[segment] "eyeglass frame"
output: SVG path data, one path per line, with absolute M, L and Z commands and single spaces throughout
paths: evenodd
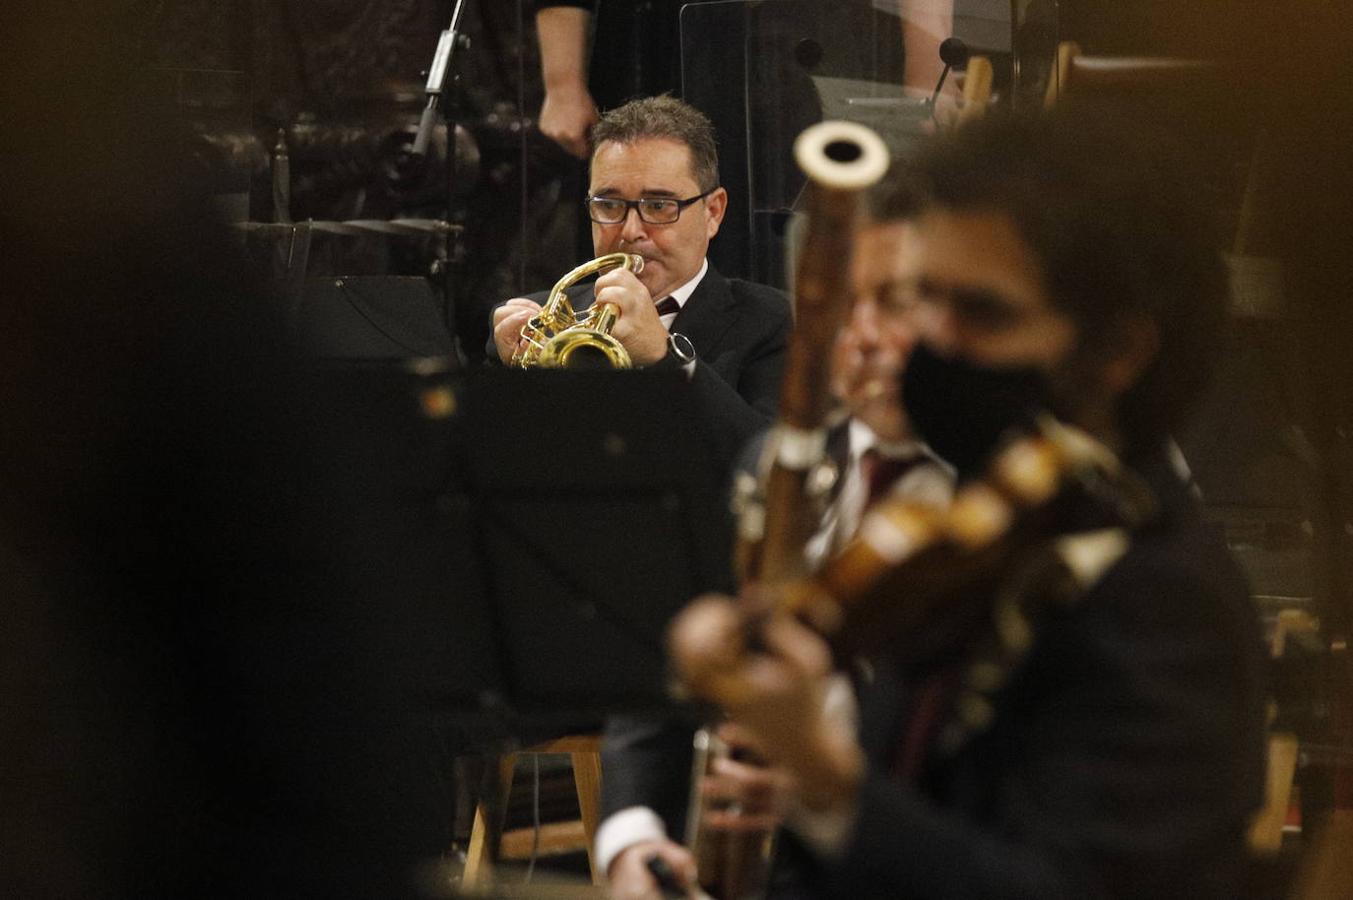
M 706 198 L 719 189 L 717 185 L 702 193 L 686 199 L 680 199 L 669 197 L 641 197 L 634 200 L 596 195 L 589 196 L 583 200 L 590 220 L 599 225 L 618 225 L 624 223 L 632 209 L 646 225 L 669 225 L 678 222 L 683 211 L 691 205 Z M 676 216 L 669 221 L 652 221 L 645 217 L 640 204 L 653 201 L 671 201 L 677 204 Z M 606 221 L 598 220 L 593 213 L 592 204 L 596 199 L 624 204 L 625 209 L 622 215 L 614 221 Z

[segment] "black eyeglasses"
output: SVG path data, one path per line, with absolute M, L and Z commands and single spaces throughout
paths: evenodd
M 684 199 L 649 197 L 642 197 L 636 200 L 595 196 L 587 198 L 585 202 L 591 220 L 599 224 L 619 224 L 625 220 L 631 208 L 635 209 L 643 222 L 658 225 L 675 223 L 684 209 L 710 195 L 717 187 L 690 198 Z

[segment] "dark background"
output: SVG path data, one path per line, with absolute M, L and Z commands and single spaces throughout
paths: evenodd
M 395 702 L 410 667 L 435 666 L 451 636 L 460 523 L 435 498 L 445 492 L 451 436 L 404 413 L 423 382 L 360 378 L 343 388 L 293 368 L 283 345 L 286 293 L 265 275 L 250 279 L 245 248 L 202 215 L 209 203 L 262 223 L 272 219 L 270 155 L 282 128 L 291 160 L 293 219 L 448 217 L 465 228 L 462 239 L 321 236 L 312 252 L 310 275 L 431 276 L 428 297 L 451 297 L 450 322 L 469 356 L 484 341 L 488 304 L 548 284 L 577 261 L 578 215 L 558 203 L 580 171 L 533 130 L 541 93 L 530 11 L 515 2 L 470 3 L 452 110 L 477 148 L 461 160 L 458 194 L 448 208 L 439 166 L 412 167 L 402 155 L 422 105 L 422 75 L 452 4 L 427 0 L 142 0 L 79 4 L 55 2 L 10 10 L 0 60 L 4 103 L 0 367 L 0 689 L 0 829 L 4 892 L 17 896 L 406 896 L 407 871 L 450 847 L 455 800 L 444 763 L 465 735 L 426 728 L 421 712 Z M 1283 714 L 1312 747 L 1352 747 L 1347 639 L 1353 614 L 1353 500 L 1350 205 L 1349 17 L 1332 3 L 1064 2 L 1063 33 L 1090 52 L 1171 54 L 1224 59 L 1235 76 L 1179 136 L 1207 152 L 1223 221 L 1218 246 L 1281 261 L 1285 302 L 1275 312 L 1234 317 L 1226 367 L 1200 424 L 1183 441 L 1212 517 L 1248 568 L 1262 609 L 1303 608 L 1323 625 L 1276 670 Z M 1346 766 L 1308 766 L 1301 786 L 1315 808 L 1351 804 Z M 1243 185 L 1258 190 L 1256 222 L 1237 248 L 1234 228 Z M 351 409 L 325 405 L 338 394 L 361 406 L 367 442 L 352 442 Z

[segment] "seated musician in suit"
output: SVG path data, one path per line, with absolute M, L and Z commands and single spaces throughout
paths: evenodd
M 1121 551 L 1072 602 L 1044 607 L 1019 642 L 999 643 L 990 614 L 925 660 L 881 653 L 862 702 L 859 734 L 832 726 L 818 702 L 831 662 L 825 641 L 795 620 L 776 620 L 764 629 L 766 652 L 722 668 L 727 711 L 783 773 L 778 801 L 789 809 L 780 862 L 797 873 L 781 895 L 823 897 L 1240 897 L 1245 827 L 1264 790 L 1262 653 L 1243 579 L 1216 536 L 1205 528 L 1165 448 L 1206 378 L 1225 308 L 1225 277 L 1198 224 L 1146 158 L 1137 161 L 1114 130 L 1065 115 L 1046 122 L 981 122 L 932 147 L 913 167 L 924 197 L 905 255 L 906 290 L 920 338 L 906 365 L 903 395 L 912 424 L 967 480 L 979 475 L 1002 434 L 1033 408 L 1049 410 L 1111 447 L 1153 490 L 1156 512 L 1130 529 Z M 740 618 L 730 600 L 711 598 L 692 605 L 674 625 L 672 643 L 679 669 L 697 674 L 739 641 Z M 942 637 L 925 626 L 890 638 L 890 646 L 933 647 Z M 986 645 L 1006 647 L 1009 659 L 983 656 Z
M 709 243 L 718 230 L 730 198 L 718 182 L 718 162 L 712 125 L 700 111 L 675 98 L 664 96 L 634 100 L 606 113 L 594 128 L 588 207 L 596 255 L 625 251 L 644 257 L 644 269 L 637 275 L 619 268 L 569 292 L 575 309 L 588 307 L 591 295 L 616 304 L 621 315 L 611 334 L 623 344 L 637 367 L 684 366 L 719 439 L 732 443 L 743 440 L 769 423 L 776 404 L 790 317 L 786 296 L 772 288 L 722 276 L 705 260 Z M 512 298 L 493 310 L 493 355 L 509 361 L 520 345 L 522 328 L 541 306 L 535 298 Z
M 909 210 L 909 190 L 894 183 L 879 188 L 871 197 L 870 222 L 857 232 L 852 263 L 852 301 L 849 318 L 832 348 L 832 390 L 846 416 L 828 432 L 827 453 L 838 471 L 820 527 L 806 551 L 813 565 L 834 553 L 852 535 L 866 507 L 884 496 L 901 496 L 942 506 L 947 503 L 953 485 L 953 470 L 914 436 L 900 401 L 900 373 L 915 340 L 908 302 L 899 289 L 901 250 L 912 226 L 904 219 Z M 669 722 L 624 721 L 610 723 L 604 753 L 603 820 L 597 839 L 597 860 L 608 871 L 613 895 L 620 898 L 654 896 L 657 887 L 646 861 L 660 854 L 676 872 L 690 875 L 695 869 L 689 853 L 680 844 L 690 789 L 691 729 Z M 841 683 L 833 692 L 833 708 L 851 716 L 849 694 Z M 734 762 L 720 764 L 767 782 L 775 773 L 760 775 Z
M 828 450 L 840 469 L 820 528 L 807 549 L 810 563 L 818 563 L 838 550 L 854 533 L 865 508 L 885 496 L 898 495 L 940 506 L 947 504 L 953 486 L 953 469 L 916 437 L 902 405 L 900 395 L 902 366 L 916 339 L 909 308 L 898 290 L 902 249 L 911 227 L 902 214 L 909 208 L 909 194 L 894 182 L 879 186 L 871 197 L 871 223 L 857 231 L 852 262 L 853 298 L 849 319 L 832 347 L 832 392 L 846 415 L 828 434 Z

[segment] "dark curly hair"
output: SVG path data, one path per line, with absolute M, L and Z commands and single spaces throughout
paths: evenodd
M 1119 400 L 1118 421 L 1130 451 L 1155 444 L 1179 426 L 1208 383 L 1225 321 L 1229 285 L 1213 232 L 1185 155 L 1166 151 L 1162 135 L 1146 140 L 1139 127 L 1091 110 L 1070 109 L 1039 117 L 996 116 L 976 121 L 932 142 L 905 166 L 905 204 L 960 210 L 994 210 L 1008 216 L 1041 265 L 1050 302 L 1075 322 L 1084 351 L 1110 346 L 1119 332 L 1115 326 L 1130 317 L 1146 316 L 1159 332 L 1159 352 L 1133 387 Z

